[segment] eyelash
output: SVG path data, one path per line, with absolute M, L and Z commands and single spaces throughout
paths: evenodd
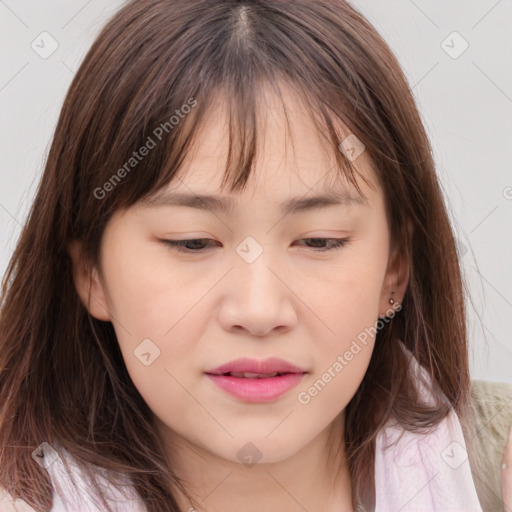
M 199 239 L 177 240 L 162 240 L 165 244 L 178 252 L 191 254 L 195 253 L 199 253 L 203 251 L 203 249 L 195 250 L 191 249 L 183 248 L 183 245 L 192 242 L 213 240 L 206 238 L 197 238 Z M 316 237 L 312 238 L 301 239 L 310 241 L 313 240 L 331 241 L 331 247 L 325 248 L 312 248 L 314 252 L 325 252 L 334 250 L 338 250 L 345 246 L 349 242 L 349 238 L 342 239 L 334 238 L 320 238 Z

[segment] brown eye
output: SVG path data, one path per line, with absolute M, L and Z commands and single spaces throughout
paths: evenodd
M 201 239 L 178 240 L 162 240 L 164 243 L 179 252 L 190 252 L 188 253 L 200 252 L 205 249 L 205 244 L 209 241 L 215 242 L 214 240 L 205 238 L 199 238 Z
M 338 249 L 344 246 L 349 240 L 348 238 L 343 239 L 331 238 L 306 238 L 301 241 L 312 241 L 312 247 L 309 245 L 307 245 L 315 250 L 322 252 L 331 250 Z M 324 244 L 328 242 L 327 246 Z

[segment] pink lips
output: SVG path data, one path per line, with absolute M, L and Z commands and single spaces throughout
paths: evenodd
M 297 385 L 302 378 L 307 372 L 301 368 L 281 359 L 272 358 L 261 361 L 245 358 L 241 358 L 220 366 L 205 373 L 218 387 L 239 399 L 252 403 L 273 401 Z

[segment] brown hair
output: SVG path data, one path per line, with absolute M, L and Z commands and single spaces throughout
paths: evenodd
M 96 262 L 103 230 L 113 212 L 129 206 L 162 189 L 175 175 L 215 95 L 224 93 L 230 117 L 230 152 L 222 185 L 229 181 L 231 191 L 243 190 L 253 165 L 257 144 L 256 116 L 257 94 L 262 83 L 276 85 L 281 78 L 296 89 L 308 107 L 319 131 L 327 136 L 341 173 L 357 187 L 354 165 L 339 149 L 340 136 L 335 124 L 340 121 L 363 142 L 375 165 L 385 197 L 392 242 L 410 262 L 409 284 L 399 314 L 378 331 L 374 351 L 363 382 L 346 409 L 345 438 L 355 504 L 372 511 L 375 504 L 373 465 L 376 433 L 392 413 L 409 430 L 435 426 L 453 406 L 465 426 L 470 384 L 463 287 L 453 233 L 435 170 L 431 148 L 407 82 L 392 51 L 367 20 L 344 0 L 244 0 L 131 0 L 103 28 L 77 72 L 65 98 L 38 191 L 5 276 L 0 327 L 0 486 L 38 510 L 49 510 L 53 498 L 47 474 L 31 459 L 31 452 L 44 441 L 61 445 L 78 461 L 129 474 L 149 512 L 180 510 L 168 487 L 171 478 L 179 484 L 166 460 L 147 406 L 128 376 L 112 325 L 93 318 L 81 302 L 73 282 L 71 261 L 66 248 L 70 240 L 82 240 L 86 256 Z M 396 340 L 401 339 L 437 384 L 438 407 L 422 406 L 415 394 L 406 359 Z M 159 143 L 128 173 L 115 173 L 150 137 L 155 142 L 160 133 Z M 184 105 L 193 105 L 183 123 L 177 111 Z M 169 121 L 176 114 L 181 122 Z

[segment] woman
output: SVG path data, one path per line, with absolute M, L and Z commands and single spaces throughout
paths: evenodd
M 76 75 L 65 100 L 37 196 L 8 270 L 0 324 L 0 486 L 36 510 L 323 510 L 433 510 L 481 510 L 467 459 L 455 468 L 446 463 L 455 445 L 470 450 L 469 376 L 463 288 L 454 239 L 427 138 L 404 75 L 390 49 L 365 18 L 344 1 L 195 1 L 131 0 L 114 16 L 97 38 Z

